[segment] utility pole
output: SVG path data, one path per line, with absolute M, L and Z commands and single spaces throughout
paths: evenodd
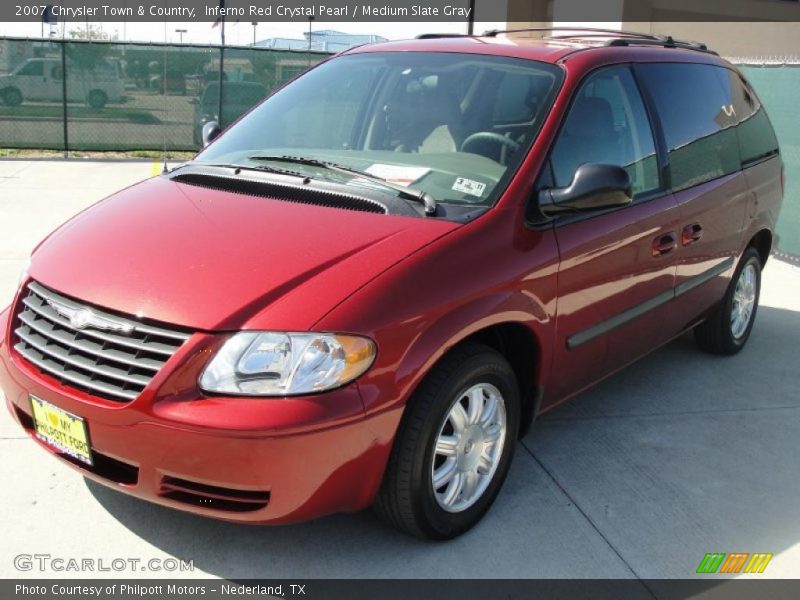
M 308 17 L 309 22 L 308 39 L 308 50 L 311 51 L 312 47 L 312 22 L 314 19 L 313 15 Z
M 218 111 L 218 121 L 220 128 L 224 127 L 223 116 L 223 108 L 224 100 L 223 93 L 224 87 L 223 83 L 224 73 L 225 30 L 225 0 L 220 0 L 219 4 L 221 14 L 219 19 L 221 30 L 220 64 L 219 73 Z
M 256 36 L 257 36 L 256 31 L 257 25 L 258 27 L 258 22 L 253 22 L 251 23 L 253 28 L 253 46 L 255 46 L 257 41 Z
M 468 35 L 472 36 L 474 32 L 475 12 L 475 0 L 470 0 L 469 5 L 470 10 L 468 20 Z
M 189 31 L 186 29 L 175 29 L 175 32 L 179 34 L 179 43 L 183 44 L 183 34 L 187 33 Z

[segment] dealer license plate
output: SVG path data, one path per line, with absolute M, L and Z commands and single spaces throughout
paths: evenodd
M 84 419 L 57 407 L 37 397 L 30 395 L 30 399 L 36 434 L 38 438 L 58 451 L 73 457 L 89 465 L 93 464 L 89 440 L 87 424 Z

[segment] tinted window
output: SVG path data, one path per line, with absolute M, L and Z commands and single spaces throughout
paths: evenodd
M 44 76 L 44 63 L 40 60 L 36 60 L 29 62 L 20 69 L 17 74 L 25 76 Z
M 619 165 L 625 168 L 631 176 L 634 194 L 659 188 L 658 169 L 652 133 L 644 105 L 632 75 L 627 67 L 614 67 L 602 70 L 591 76 L 579 90 L 564 124 L 551 156 L 554 180 L 557 188 L 569 185 L 578 166 L 585 163 L 598 163 Z
M 737 136 L 735 127 L 741 117 L 736 109 L 747 112 L 746 103 L 739 89 L 735 85 L 735 74 L 727 69 L 708 65 L 674 63 L 641 65 L 641 71 L 645 81 L 652 94 L 661 120 L 668 149 L 672 184 L 673 189 L 684 189 L 736 171 L 740 168 L 740 160 Z
M 737 92 L 734 105 L 740 121 L 737 130 L 742 165 L 746 166 L 778 153 L 778 141 L 764 109 L 750 87 L 737 74 L 731 73 L 734 88 Z

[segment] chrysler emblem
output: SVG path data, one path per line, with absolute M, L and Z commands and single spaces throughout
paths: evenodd
M 92 322 L 93 314 L 90 310 L 86 309 L 80 309 L 73 313 L 70 317 L 70 325 L 77 329 L 83 329 L 86 327 Z
M 133 325 L 123 321 L 119 321 L 110 316 L 100 315 L 85 307 L 77 307 L 49 297 L 46 301 L 58 314 L 68 320 L 70 327 L 76 330 L 82 330 L 88 328 L 130 334 L 134 329 Z

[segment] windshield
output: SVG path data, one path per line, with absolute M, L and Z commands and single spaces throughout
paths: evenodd
M 303 157 L 337 164 L 429 194 L 439 202 L 485 206 L 492 205 L 527 152 L 552 102 L 561 70 L 553 65 L 523 59 L 456 53 L 390 52 L 347 55 L 326 62 L 275 93 L 196 158 L 198 162 L 247 166 L 263 166 L 267 157 Z M 307 163 L 290 166 L 315 178 L 334 180 L 355 186 L 375 188 L 375 179 L 332 171 Z

